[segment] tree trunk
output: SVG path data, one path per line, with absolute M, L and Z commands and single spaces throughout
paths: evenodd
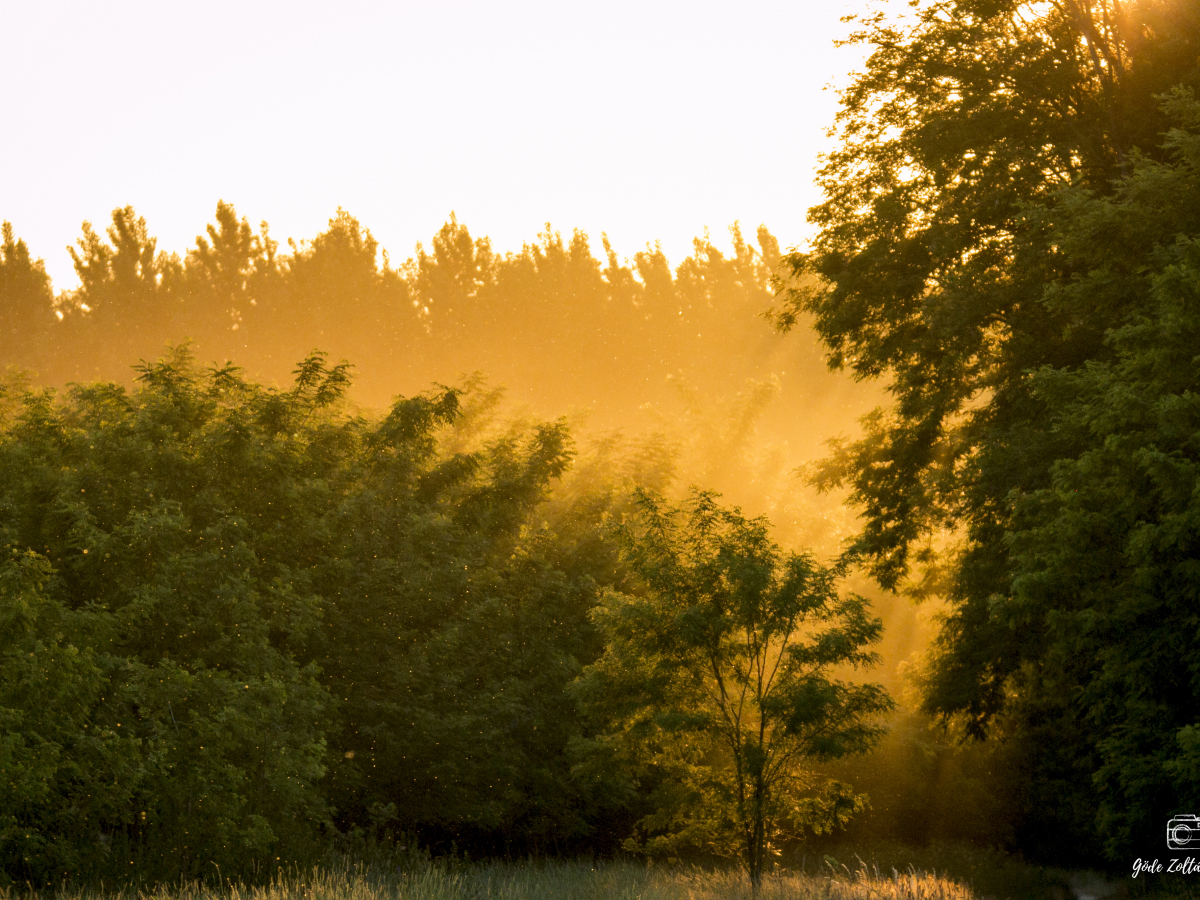
M 756 778 L 751 797 L 748 821 L 745 826 L 747 867 L 753 895 L 757 897 L 761 884 L 765 854 L 765 807 L 763 793 L 764 787 L 760 778 Z

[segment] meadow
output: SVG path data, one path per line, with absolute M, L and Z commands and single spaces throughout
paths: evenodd
M 229 883 L 219 886 L 196 883 L 147 891 L 61 891 L 56 900 L 486 900 L 738 900 L 752 897 L 749 881 L 739 869 L 717 870 L 694 867 L 647 866 L 637 862 L 600 862 L 577 861 L 528 864 L 483 863 L 451 866 L 430 864 L 392 871 L 354 867 L 315 869 L 307 874 L 285 874 L 258 888 Z M 827 869 L 825 874 L 773 874 L 765 877 L 758 897 L 762 900 L 796 900 L 973 900 L 980 896 L 969 887 L 947 877 L 918 871 L 884 873 L 861 867 L 856 871 Z M 17 896 L 17 892 L 2 891 L 3 900 Z
M 209 878 L 173 884 L 78 887 L 66 885 L 38 892 L 16 886 L 0 889 L 0 900 L 251 900 L 753 900 L 1009 900 L 1106 900 L 1145 895 L 1139 891 L 1158 887 L 1145 896 L 1168 898 L 1191 896 L 1185 891 L 1172 893 L 1172 885 L 1127 883 L 1092 872 L 1058 870 L 1030 865 L 1013 856 L 954 843 L 940 843 L 921 850 L 883 844 L 864 859 L 848 847 L 833 847 L 834 854 L 802 855 L 764 875 L 759 893 L 755 895 L 743 870 L 735 866 L 650 862 L 640 859 L 586 860 L 473 861 L 455 856 L 433 860 L 423 851 L 395 853 L 396 845 L 360 847 L 361 855 L 328 859 L 323 865 L 278 870 L 273 877 L 252 885 L 228 877 L 214 868 Z

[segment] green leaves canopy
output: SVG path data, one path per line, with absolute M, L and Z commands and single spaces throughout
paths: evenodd
M 804 760 L 833 758 L 869 748 L 881 730 L 873 720 L 892 705 L 879 685 L 846 683 L 837 674 L 875 661 L 868 647 L 880 637 L 881 621 L 870 616 L 861 597 L 837 597 L 834 574 L 803 554 L 783 554 L 769 538 L 766 521 L 721 508 L 713 494 L 697 492 L 678 510 L 640 492 L 635 512 L 615 530 L 630 574 L 626 592 L 607 591 L 593 617 L 608 642 L 603 656 L 584 675 L 582 690 L 610 728 L 608 742 L 618 754 L 641 761 L 643 777 L 656 784 L 651 799 L 656 809 L 640 821 L 645 851 L 659 854 L 689 845 L 740 857 L 756 884 L 761 876 L 764 857 L 781 827 L 827 829 L 863 805 L 844 785 L 830 785 L 823 799 L 810 796 L 815 778 L 803 769 Z
M 1200 10 L 1192 3 L 952 1 L 915 4 L 906 19 L 868 18 L 854 39 L 873 48 L 863 72 L 845 93 L 837 127 L 842 142 L 820 174 L 826 201 L 810 213 L 821 229 L 810 252 L 790 256 L 796 278 L 776 316 L 785 327 L 811 314 L 836 366 L 851 366 L 860 377 L 887 377 L 895 403 L 867 418 L 864 438 L 840 442 L 817 478 L 821 485 L 849 484 L 866 520 L 851 550 L 885 586 L 951 601 L 927 687 L 926 706 L 982 735 L 1008 712 L 1002 727 L 1028 741 L 1031 817 L 1067 850 L 1090 846 L 1095 776 L 1102 790 L 1100 823 L 1111 853 L 1124 853 L 1149 814 L 1180 801 L 1154 757 L 1193 714 L 1153 731 L 1150 696 L 1126 680 L 1137 670 L 1160 671 L 1178 649 L 1157 626 L 1142 644 L 1125 632 L 1141 603 L 1119 586 L 1136 541 L 1165 511 L 1122 501 L 1112 479 L 1141 481 L 1140 503 L 1151 500 L 1187 443 L 1146 438 L 1132 410 L 1186 403 L 1193 364 L 1178 340 L 1180 314 L 1165 303 L 1167 285 L 1188 284 L 1186 248 L 1196 233 L 1193 215 L 1148 185 L 1182 178 L 1171 189 L 1192 197 L 1178 137 L 1161 146 L 1161 134 L 1186 103 L 1181 94 L 1164 108 L 1153 98 L 1177 84 L 1200 81 Z M 1156 348 L 1159 376 L 1117 362 L 1133 353 L 1131 341 L 1167 327 Z M 1154 605 L 1176 590 L 1160 588 L 1175 563 L 1143 557 L 1160 584 Z M 1134 696 L 1150 704 L 1126 726 L 1115 711 Z M 1162 628 L 1187 631 L 1186 622 L 1162 611 Z M 1104 593 L 1113 618 L 1092 604 Z M 1079 500 L 1091 516 L 1067 514 Z
M 395 402 L 386 416 L 370 421 L 345 406 L 348 365 L 329 366 L 318 352 L 301 362 L 290 389 L 263 388 L 229 367 L 201 371 L 181 351 L 141 368 L 136 391 L 104 383 L 73 387 L 65 399 L 12 386 L 0 398 L 0 726 L 0 871 L 12 879 L 175 878 L 273 871 L 277 860 L 302 860 L 328 844 L 330 835 L 393 825 L 438 834 L 500 833 L 525 845 L 586 835 L 594 817 L 571 780 L 566 746 L 581 727 L 565 687 L 598 651 L 585 617 L 595 592 L 587 573 L 565 574 L 552 564 L 554 538 L 529 521 L 573 453 L 563 423 L 521 424 L 451 453 L 461 393 L 444 389 Z
M 1166 818 L 1200 803 L 1194 734 L 1200 718 L 1200 657 L 1195 648 L 1200 626 L 1200 356 L 1200 103 L 1180 91 L 1166 105 L 1181 125 L 1167 136 L 1170 164 L 1136 159 L 1133 173 L 1106 199 L 1076 189 L 1063 197 L 1053 237 L 1077 274 L 1049 289 L 1045 302 L 1063 317 L 1082 318 L 1107 307 L 1116 324 L 1105 333 L 1106 357 L 1072 368 L 1044 368 L 1031 375 L 1031 391 L 1053 412 L 1048 427 L 1057 442 L 1077 449 L 1054 462 L 1047 487 L 1017 495 L 1008 546 L 1013 566 L 1012 596 L 994 604 L 996 619 L 1013 628 L 1039 634 L 1038 668 L 1025 675 L 1036 716 L 1063 716 L 1063 687 L 1070 685 L 1071 713 L 1081 740 L 1095 745 L 1090 757 L 1107 848 L 1115 855 L 1149 840 Z
M 12 395 L 0 443 L 0 528 L 6 557 L 0 602 L 14 630 L 0 666 L 13 750 L 41 754 L 40 799 L 1 804 L 8 814 L 0 845 L 6 872 L 36 879 L 113 872 L 123 863 L 150 877 L 192 877 L 210 860 L 233 869 L 250 859 L 271 859 L 281 847 L 296 853 L 328 812 L 316 786 L 324 771 L 323 717 L 330 703 L 315 666 L 304 661 L 323 612 L 308 572 L 319 550 L 311 521 L 334 472 L 331 465 L 311 467 L 305 445 L 322 430 L 300 421 L 314 409 L 309 401 L 247 385 L 230 369 L 200 375 L 182 354 L 141 369 L 142 389 L 131 395 L 109 384 L 75 388 L 67 404 L 55 404 L 49 394 Z M 26 673 L 40 653 L 48 662 Z

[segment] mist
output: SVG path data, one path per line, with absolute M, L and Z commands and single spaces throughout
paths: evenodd
M 671 261 L 657 244 L 626 254 L 577 230 L 565 236 L 549 224 L 517 251 L 500 253 L 453 216 L 401 263 L 354 216 L 341 209 L 315 237 L 278 241 L 264 222 L 254 227 L 223 200 L 189 249 L 160 249 L 149 224 L 130 207 L 116 209 L 102 228 L 86 222 L 70 251 L 80 287 L 55 292 L 44 265 L 6 223 L 0 283 L 0 351 L 10 400 L 50 389 L 79 403 L 110 395 L 170 383 L 251 385 L 289 403 L 312 402 L 326 390 L 344 422 L 390 422 L 401 408 L 448 391 L 457 411 L 442 425 L 428 422 L 439 466 L 471 458 L 497 479 L 556 428 L 560 462 L 521 489 L 520 531 L 505 539 L 584 585 L 620 581 L 620 567 L 602 538 L 607 523 L 620 520 L 637 488 L 679 500 L 696 488 L 717 492 L 749 517 L 766 516 L 780 545 L 834 563 L 858 524 L 843 492 L 819 493 L 808 478 L 832 438 L 857 436 L 860 418 L 885 397 L 880 387 L 831 370 L 812 331 L 781 335 L 767 316 L 784 281 L 778 239 L 763 225 L 749 237 L 736 222 L 723 239 L 698 235 L 687 258 Z M 375 712 L 359 710 L 334 727 L 325 789 L 339 829 L 397 837 L 401 823 L 435 846 L 453 840 L 482 852 L 583 848 L 607 853 L 619 839 L 627 811 L 598 804 L 588 830 L 564 837 L 559 795 L 513 781 L 507 787 L 525 798 L 499 820 L 483 812 L 495 787 L 472 750 L 443 747 L 461 739 L 428 722 L 422 737 L 362 739 Z M 975 757 L 954 749 L 918 711 L 912 682 L 931 636 L 936 603 L 919 608 L 851 570 L 844 586 L 869 598 L 885 626 L 872 676 L 901 700 L 892 735 L 874 753 L 824 772 L 868 787 L 877 800 L 854 827 L 876 843 L 911 838 L 913 817 L 922 820 L 921 841 L 953 836 L 963 821 L 996 821 L 997 788 L 978 785 Z M 440 633 L 481 627 L 477 611 L 465 618 L 448 608 L 422 625 L 407 625 L 422 665 L 464 670 L 442 676 L 456 684 L 475 670 L 442 647 Z M 404 687 L 450 709 L 488 709 L 503 690 L 521 696 L 540 680 L 531 671 L 477 687 L 435 688 L 418 680 Z M 288 651 L 323 665 L 328 689 L 352 709 L 379 688 L 371 672 L 302 642 Z M 326 590 L 345 597 L 322 615 L 366 624 L 400 616 L 376 588 L 357 591 L 335 579 Z M 568 623 L 581 663 L 598 653 L 578 604 L 593 588 L 581 587 L 571 606 L 545 613 Z M 371 782 L 361 766 L 382 766 L 389 747 L 429 769 L 414 780 Z M 439 575 L 428 591 L 471 594 L 457 576 Z M 72 551 L 49 542 L 40 550 L 55 567 L 67 565 Z M 564 688 L 558 683 L 520 702 L 538 711 Z M 568 740 L 535 753 L 565 765 Z M 1008 839 L 999 825 L 975 835 L 986 843 Z M 438 783 L 439 753 L 459 766 Z M 162 657 L 180 661 L 197 649 L 173 646 Z

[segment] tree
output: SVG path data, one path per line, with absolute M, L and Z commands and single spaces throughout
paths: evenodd
M 183 289 L 187 295 L 188 319 L 192 332 L 189 337 L 211 336 L 222 351 L 231 344 L 244 345 L 244 340 L 235 340 L 231 333 L 244 329 L 252 322 L 258 326 L 279 273 L 275 259 L 276 243 L 269 236 L 266 222 L 261 222 L 259 234 L 254 234 L 246 217 L 239 220 L 232 204 L 219 200 L 215 212 L 216 223 L 206 225 L 206 235 L 197 236 L 194 247 L 186 257 Z
M 32 258 L 25 241 L 15 238 L 11 223 L 5 221 L 0 228 L 0 364 L 30 364 L 35 357 L 29 349 L 44 344 L 49 337 L 51 327 L 54 323 L 53 294 L 50 280 L 42 260 Z
M 182 341 L 188 337 L 184 330 L 184 307 L 176 290 L 182 277 L 183 265 L 178 256 L 157 250 L 157 240 L 149 232 L 146 221 L 130 206 L 114 209 L 104 238 L 86 220 L 82 226 L 83 236 L 76 241 L 76 247 L 68 247 L 81 286 L 63 298 L 60 305 L 73 326 L 71 338 L 85 346 L 72 349 L 82 373 L 95 374 L 85 364 L 102 359 L 101 371 L 127 367 L 129 357 L 148 356 L 169 341 Z
M 337 531 L 344 543 L 319 570 L 319 585 L 330 603 L 322 665 L 330 688 L 341 701 L 330 744 L 338 751 L 329 784 L 344 828 L 366 827 L 374 810 L 389 808 L 406 829 L 421 829 L 427 840 L 452 839 L 489 849 L 534 850 L 579 839 L 591 818 L 571 782 L 566 747 L 579 728 L 565 687 L 595 654 L 595 636 L 585 617 L 596 590 L 588 577 L 567 577 L 545 558 L 554 538 L 528 520 L 573 455 L 564 423 L 519 426 L 443 454 L 438 433 L 458 417 L 458 393 L 398 401 L 365 448 L 370 467 L 337 510 Z
M 156 252 L 157 240 L 149 234 L 145 219 L 137 216 L 132 206 L 112 210 L 112 224 L 107 230 L 108 243 L 95 231 L 90 222 L 82 223 L 83 237 L 77 240 L 77 247 L 67 247 L 81 284 L 75 300 L 96 315 L 106 317 L 117 329 L 135 326 L 138 316 L 159 323 L 154 305 L 165 287 L 164 282 L 178 268 L 178 262 L 165 254 Z
M 1039 390 L 1030 372 L 1048 367 L 1067 372 L 1112 359 L 1110 335 L 1138 303 L 1135 296 L 1101 291 L 1085 306 L 1052 303 L 1053 288 L 1077 277 L 1081 260 L 1065 252 L 1053 226 L 1070 210 L 1061 192 L 1072 185 L 1107 196 L 1140 158 L 1165 159 L 1158 137 L 1166 122 L 1152 96 L 1179 82 L 1197 82 L 1200 14 L 1194 3 L 952 0 L 916 4 L 907 23 L 871 16 L 852 40 L 873 47 L 863 72 L 845 92 L 836 127 L 841 141 L 821 172 L 825 201 L 809 213 L 821 230 L 810 251 L 789 256 L 794 276 L 775 315 L 785 328 L 810 314 L 835 367 L 850 367 L 859 378 L 887 378 L 895 403 L 867 418 L 862 439 L 839 443 L 816 479 L 824 487 L 847 483 L 866 520 L 850 551 L 886 587 L 945 597 L 951 604 L 924 700 L 928 711 L 963 720 L 969 733 L 982 738 L 1013 705 L 1029 667 L 1042 664 L 1048 608 L 1033 617 L 1000 614 L 1016 586 L 1008 539 L 1016 528 L 1014 498 L 1051 487 L 1057 461 L 1082 452 L 1081 431 L 1051 428 L 1060 398 Z M 1074 729 L 1080 708 L 1024 720 L 1025 735 L 1047 751 L 1030 755 L 1048 762 L 1034 778 L 1044 788 L 1069 782 L 1070 796 L 1086 808 L 1093 773 L 1087 731 Z
M 301 360 L 287 389 L 262 387 L 229 365 L 200 370 L 183 347 L 139 369 L 135 389 L 103 383 L 72 387 L 63 399 L 13 383 L 0 392 L 0 879 L 41 883 L 138 875 L 151 879 L 196 878 L 218 864 L 225 875 L 273 872 L 276 859 L 305 862 L 337 836 L 399 823 L 428 842 L 458 840 L 464 849 L 536 851 L 585 845 L 608 850 L 606 820 L 620 804 L 573 777 L 571 748 L 584 731 L 568 685 L 601 652 L 597 631 L 587 620 L 610 557 L 575 553 L 551 530 L 543 514 L 548 493 L 574 456 L 566 425 L 525 421 L 459 431 L 460 403 L 489 405 L 468 390 L 439 389 L 395 401 L 385 415 L 367 418 L 346 406 L 350 365 L 330 365 L 319 351 Z M 585 543 L 601 512 L 587 504 L 576 516 L 549 515 Z
M 214 862 L 228 872 L 306 853 L 329 811 L 318 787 L 325 764 L 324 718 L 331 699 L 305 656 L 320 619 L 322 599 L 311 590 L 309 570 L 322 545 L 323 492 L 340 475 L 339 454 L 309 449 L 338 430 L 321 410 L 340 390 L 337 378 L 322 377 L 307 391 L 279 394 L 245 383 L 232 368 L 200 373 L 183 350 L 141 368 L 137 391 L 105 383 L 74 387 L 64 400 L 26 389 L 8 393 L 0 429 L 0 617 L 5 637 L 0 659 L 0 716 L 6 724 L 0 770 L 5 818 L 0 824 L 0 865 L 7 876 L 41 882 L 139 873 L 148 878 L 197 878 Z
M 382 370 L 399 352 L 410 353 L 409 343 L 417 327 L 417 318 L 409 298 L 409 286 L 389 264 L 386 251 L 382 251 L 373 235 L 345 210 L 339 209 L 324 231 L 311 240 L 298 244 L 289 240 L 293 253 L 283 261 L 282 289 L 270 309 L 270 334 L 260 347 L 279 358 L 279 347 L 289 348 L 287 353 L 300 353 L 315 343 L 359 360 L 367 371 Z M 390 385 L 378 392 L 390 397 Z
M 431 317 L 440 332 L 445 332 L 448 343 L 459 336 L 457 332 L 470 323 L 482 293 L 494 286 L 496 258 L 487 239 L 472 239 L 467 227 L 457 222 L 455 214 L 451 213 L 450 218 L 432 238 L 429 253 L 418 243 L 413 275 L 414 291 L 423 317 Z M 485 329 L 495 324 L 489 321 L 480 323 Z
M 821 229 L 811 252 L 790 254 L 791 269 L 804 283 L 786 290 L 776 320 L 786 328 L 808 313 L 829 349 L 831 366 L 848 366 L 861 378 L 889 376 L 897 405 L 872 421 L 866 438 L 842 452 L 825 481 L 850 480 L 869 517 L 856 549 L 886 587 L 898 585 L 909 569 L 911 549 L 940 528 L 966 523 L 978 512 L 980 529 L 991 527 L 984 496 L 965 499 L 955 466 L 976 452 L 984 436 L 1019 415 L 1026 398 L 1019 386 L 1028 368 L 1048 363 L 1072 364 L 1102 352 L 1103 321 L 1068 330 L 1034 299 L 1057 273 L 1024 243 L 1024 211 L 1075 181 L 1105 192 L 1135 146 L 1154 155 L 1159 131 L 1112 134 L 1111 123 L 1120 116 L 1109 95 L 1120 92 L 1126 106 L 1154 106 L 1150 93 L 1197 74 L 1194 54 L 1176 67 L 1129 76 L 1156 45 L 1200 42 L 1200 16 L 1175 3 L 1173 19 L 1155 3 L 1116 15 L 1117 4 L 1055 3 L 1040 13 L 1035 3 L 974 1 L 922 4 L 908 29 L 876 16 L 851 40 L 875 47 L 862 76 L 845 92 L 837 126 L 842 145 L 828 156 L 820 177 L 826 200 L 809 214 Z M 991 486 L 1002 497 L 1017 474 Z
M 824 830 L 841 823 L 865 803 L 845 785 L 831 782 L 820 796 L 809 796 L 816 779 L 802 768 L 804 761 L 827 759 L 867 750 L 883 731 L 873 720 L 892 706 L 880 685 L 847 683 L 836 676 L 847 669 L 868 666 L 875 660 L 868 648 L 881 636 L 881 620 L 870 617 L 863 598 L 837 596 L 834 573 L 804 554 L 785 554 L 770 540 L 767 522 L 721 508 L 712 493 L 694 492 L 684 507 L 672 508 L 645 492 L 637 494 L 636 512 L 614 529 L 631 576 L 625 592 L 607 591 L 593 615 L 606 641 L 605 655 L 585 672 L 582 688 L 593 709 L 609 723 L 610 741 L 643 763 L 643 777 L 656 783 L 652 798 L 657 808 L 639 822 L 647 852 L 665 852 L 686 844 L 739 857 L 756 889 L 774 838 L 786 827 Z
M 1192 645 L 1200 623 L 1195 606 L 1200 594 L 1200 378 L 1196 366 L 1200 313 L 1200 105 L 1190 93 L 1176 92 L 1165 105 L 1179 125 L 1167 138 L 1168 163 L 1134 157 L 1131 173 L 1108 198 L 1076 188 L 1064 194 L 1049 222 L 1053 242 L 1074 276 L 1051 286 L 1043 301 L 1064 318 L 1082 320 L 1102 308 L 1114 325 L 1105 332 L 1106 357 L 1075 367 L 1045 367 L 1031 374 L 1031 392 L 1051 411 L 1044 428 L 1072 450 L 1054 462 L 1047 485 L 1014 495 L 1014 517 L 1006 542 L 1013 570 L 1012 595 L 994 600 L 994 616 L 1006 627 L 1036 635 L 1037 643 L 1022 649 L 1020 681 L 1028 717 L 1071 723 L 1070 733 L 1085 747 L 1107 850 L 1114 858 L 1148 844 L 1171 814 L 1186 813 L 1199 803 L 1200 657 Z

